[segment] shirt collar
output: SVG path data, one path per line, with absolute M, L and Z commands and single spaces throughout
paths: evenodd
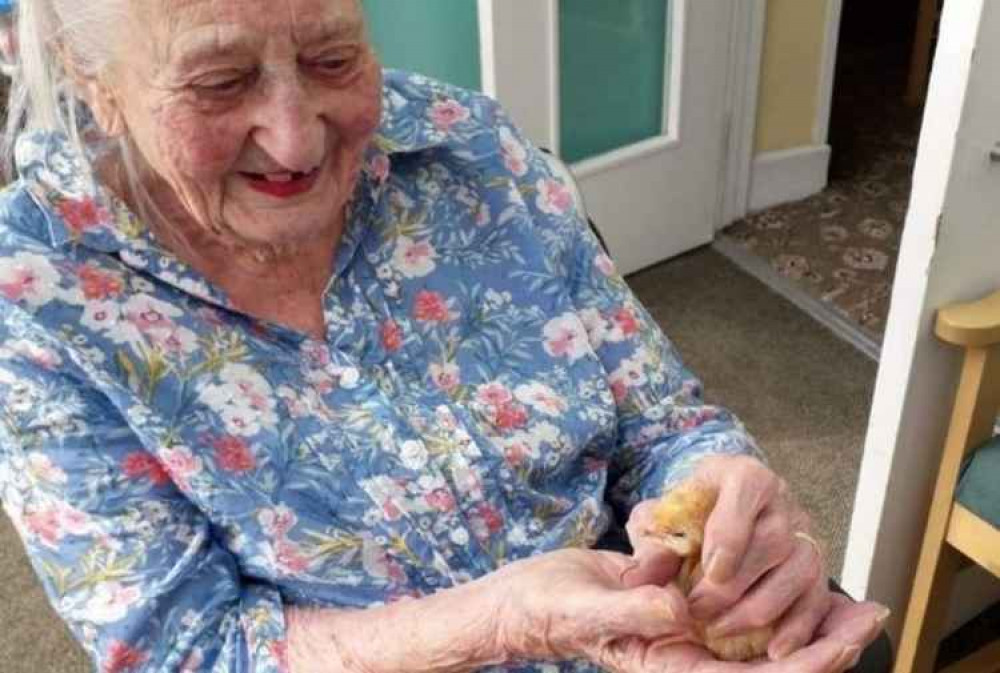
M 48 235 L 54 248 L 74 244 L 118 256 L 130 266 L 141 268 L 186 291 L 222 305 L 229 305 L 224 296 L 162 248 L 140 218 L 109 189 L 101 184 L 94 171 L 91 156 L 82 155 L 62 132 L 37 131 L 23 134 L 17 140 L 15 157 L 20 178 L 40 207 L 44 215 Z M 343 273 L 360 246 L 371 214 L 388 180 L 396 156 L 430 150 L 459 143 L 448 125 L 435 120 L 435 106 L 448 99 L 446 90 L 428 78 L 400 71 L 386 70 L 384 76 L 382 122 L 364 157 L 361 176 L 335 260 L 335 277 Z M 169 268 L 169 272 L 159 273 L 160 268 Z

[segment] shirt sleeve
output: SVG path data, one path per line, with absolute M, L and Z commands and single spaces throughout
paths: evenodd
M 145 449 L 108 400 L 82 381 L 66 354 L 43 341 L 13 337 L 0 320 L 0 466 L 0 496 L 52 604 L 103 673 L 150 671 L 279 673 L 287 670 L 282 599 L 274 588 L 242 578 L 232 554 L 219 544 L 209 521 L 177 488 L 166 469 Z
M 604 367 L 618 413 L 617 445 L 610 471 L 608 500 L 623 512 L 642 500 L 654 498 L 689 476 L 700 459 L 717 454 L 763 456 L 739 420 L 729 410 L 704 403 L 701 383 L 684 365 L 679 354 L 622 278 L 592 229 L 576 209 L 571 190 L 553 174 L 545 158 L 505 119 L 498 127 L 504 163 L 517 175 L 522 197 L 541 227 L 541 237 L 549 253 L 553 276 L 569 279 L 570 292 L 579 324 Z

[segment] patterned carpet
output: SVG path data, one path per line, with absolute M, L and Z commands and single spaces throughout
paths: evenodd
M 811 198 L 754 214 L 724 230 L 723 236 L 765 259 L 777 272 L 857 325 L 864 333 L 880 344 L 884 331 L 904 220 L 908 203 L 922 111 L 906 106 L 902 99 L 906 64 L 895 48 L 871 47 L 842 54 L 837 73 L 838 86 L 831 121 L 832 159 L 829 188 Z

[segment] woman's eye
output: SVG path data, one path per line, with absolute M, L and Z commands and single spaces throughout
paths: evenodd
M 316 71 L 324 75 L 333 76 L 343 75 L 351 70 L 357 59 L 351 54 L 350 56 L 333 56 L 312 61 L 309 65 Z
M 249 84 L 252 78 L 251 74 L 236 75 L 216 78 L 195 82 L 193 86 L 200 93 L 217 97 L 223 97 L 237 94 L 244 90 Z

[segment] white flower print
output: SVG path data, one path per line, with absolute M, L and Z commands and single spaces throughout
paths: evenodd
M 407 469 L 414 471 L 418 471 L 423 469 L 427 463 L 428 459 L 428 452 L 423 442 L 413 440 L 409 440 L 402 443 L 400 447 L 400 458 Z
M 424 277 L 432 273 L 436 267 L 435 261 L 437 254 L 432 245 L 427 241 L 416 241 L 406 236 L 400 236 L 397 240 L 393 258 L 393 266 L 406 278 L 419 278 Z
M 515 390 L 515 397 L 520 401 L 549 416 L 558 416 L 566 412 L 568 405 L 565 399 L 548 386 L 542 383 L 536 382 L 519 386 Z
M 548 322 L 543 330 L 544 346 L 547 353 L 554 357 L 564 357 L 573 363 L 585 356 L 589 347 L 588 335 L 578 316 L 573 313 L 567 313 Z
M 23 252 L 19 252 L 11 257 L 0 257 L 0 295 L 13 302 L 21 302 L 33 307 L 39 307 L 51 301 L 59 295 L 58 283 L 60 278 L 59 274 L 48 260 L 39 255 Z
M 263 428 L 272 429 L 277 423 L 277 416 L 275 412 L 275 402 L 270 384 L 257 372 L 251 367 L 241 364 L 228 364 L 220 371 L 220 385 L 208 384 L 199 389 L 199 399 L 213 410 L 220 414 L 226 425 L 227 431 L 237 436 L 248 437 L 255 435 Z
M 44 369 L 52 370 L 62 364 L 62 359 L 57 352 L 26 340 L 18 340 L 0 348 L 0 359 L 8 360 L 17 357 L 23 358 Z
M 433 363 L 429 366 L 428 370 L 431 377 L 437 386 L 442 390 L 448 392 L 453 390 L 460 385 L 461 379 L 461 374 L 459 366 L 454 363 L 449 362 L 445 363 Z
M 505 166 L 512 173 L 517 177 L 523 177 L 528 171 L 528 166 L 527 161 L 528 155 L 526 149 L 516 138 L 511 130 L 505 127 L 500 130 L 499 135 Z
M 88 621 L 99 624 L 112 624 L 119 621 L 125 617 L 129 609 L 141 599 L 141 591 L 135 587 L 126 587 L 118 583 L 106 582 L 98 585 L 83 609 L 82 616 Z
M 190 480 L 202 472 L 203 464 L 201 458 L 196 457 L 188 447 L 181 446 L 164 449 L 159 453 L 160 460 L 164 467 L 180 488 L 186 490 L 190 489 Z
M 27 468 L 30 475 L 35 478 L 53 484 L 65 484 L 67 481 L 67 476 L 64 470 L 55 465 L 49 456 L 39 453 L 29 453 L 27 456 Z

